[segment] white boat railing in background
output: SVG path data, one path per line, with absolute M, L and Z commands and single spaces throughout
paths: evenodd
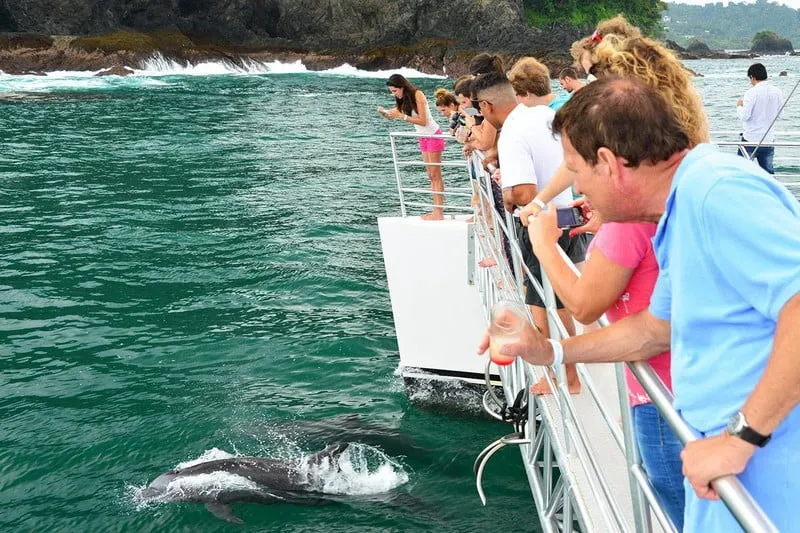
M 639 456 L 630 415 L 623 365 L 617 364 L 597 380 L 596 369 L 602 365 L 576 365 L 587 394 L 571 395 L 567 389 L 564 365 L 550 367 L 557 378 L 556 384 L 546 368 L 531 365 L 518 358 L 513 364 L 500 370 L 505 405 L 511 406 L 520 394 L 526 399 L 527 423 L 515 426 L 522 431 L 499 439 L 480 454 L 476 468 L 479 495 L 484 498 L 480 483 L 485 461 L 501 448 L 510 444 L 518 444 L 543 532 L 574 531 L 576 521 L 580 531 L 649 533 L 654 531 L 673 532 L 675 528 L 661 506 Z M 454 157 L 461 161 L 443 161 L 442 167 L 467 167 L 471 187 L 445 190 L 453 196 L 471 197 L 475 228 L 472 233 L 478 252 L 468 266 L 480 294 L 487 323 L 491 307 L 500 299 L 523 302 L 522 281 L 527 278 L 545 301 L 552 339 L 561 339 L 569 336 L 556 311 L 554 293 L 545 275 L 541 285 L 526 267 L 513 229 L 516 224 L 509 213 L 495 209 L 490 176 L 482 167 L 482 154 L 474 152 L 465 164 L 460 153 Z M 734 475 L 715 480 L 713 485 L 746 532 L 777 532 L 776 528 Z M 672 396 L 648 363 L 641 362 L 628 365 L 683 444 L 698 438 L 672 407 Z M 413 133 L 391 133 L 390 137 L 402 215 L 408 216 L 406 207 L 432 207 L 428 204 L 406 201 L 405 194 L 432 194 L 431 188 L 406 188 L 400 169 L 421 162 L 417 151 L 408 150 L 409 160 L 402 159 L 397 139 L 420 137 Z M 554 394 L 546 396 L 531 395 L 528 388 L 542 378 L 546 380 Z M 496 264 L 490 268 L 481 268 L 477 263 L 484 258 L 492 258 Z M 484 398 L 484 404 L 490 412 L 494 393 L 490 390 Z M 464 206 L 447 205 L 445 209 L 464 212 Z M 788 166 L 776 155 L 776 170 Z M 735 141 L 719 143 L 735 149 Z M 800 149 L 800 143 L 789 145 L 785 147 Z M 604 317 L 599 321 L 602 327 L 607 325 Z M 482 332 L 475 332 L 476 344 Z M 578 275 L 574 265 L 562 254 Z

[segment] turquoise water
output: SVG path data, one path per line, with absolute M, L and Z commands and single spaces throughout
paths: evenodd
M 397 374 L 397 348 L 375 217 L 399 212 L 384 119 L 373 112 L 374 105 L 390 103 L 382 79 L 295 74 L 277 75 L 161 76 L 120 79 L 0 77 L 0 243 L 0 500 L 0 531 L 401 531 L 513 529 L 536 520 L 517 452 L 503 452 L 487 467 L 486 486 L 490 506 L 482 508 L 475 490 L 471 464 L 479 450 L 507 429 L 490 421 L 411 406 Z M 243 504 L 235 508 L 245 527 L 221 522 L 197 504 L 136 505 L 134 491 L 174 465 L 214 450 L 272 457 L 298 457 L 338 440 L 368 445 L 374 467 L 353 480 L 347 491 L 389 493 L 354 497 L 325 506 Z M 439 84 L 434 80 L 419 80 L 429 93 Z
M 538 529 L 529 491 L 516 451 L 503 451 L 490 462 L 484 481 L 490 504 L 482 508 L 474 489 L 472 461 L 483 446 L 507 431 L 506 427 L 475 417 L 410 403 L 397 374 L 397 349 L 375 217 L 399 212 L 386 134 L 389 124 L 374 113 L 374 106 L 390 104 L 382 79 L 300 73 L 276 75 L 144 75 L 130 78 L 0 77 L 0 421 L 0 528 L 4 531 L 461 531 Z M 371 458 L 367 466 L 344 480 L 348 497 L 324 506 L 242 504 L 235 511 L 248 523 L 241 527 L 217 520 L 198 504 L 137 505 L 135 491 L 178 463 L 218 452 L 296 458 L 337 440 L 360 444 Z M 746 62 L 693 62 L 715 129 L 737 128 L 734 104 L 746 88 Z M 797 58 L 769 58 L 769 72 L 800 66 Z M 415 80 L 429 95 L 442 81 Z M 777 80 L 787 95 L 796 80 L 791 76 Z M 796 124 L 797 106 L 789 106 L 787 125 Z

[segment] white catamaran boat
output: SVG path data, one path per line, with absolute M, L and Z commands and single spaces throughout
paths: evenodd
M 501 369 L 475 353 L 476 346 L 488 323 L 489 310 L 498 299 L 524 301 L 519 281 L 528 275 L 512 232 L 510 217 L 493 210 L 489 175 L 482 170 L 480 153 L 466 160 L 459 155 L 441 163 L 445 174 L 446 221 L 428 222 L 409 214 L 409 209 L 430 209 L 430 188 L 407 187 L 408 175 L 424 180 L 423 163 L 415 149 L 417 133 L 390 133 L 401 215 L 382 217 L 378 222 L 400 354 L 400 370 L 408 388 L 462 385 L 484 387 L 483 406 L 488 414 L 513 425 L 511 431 L 488 445 L 482 452 L 476 448 L 475 472 L 479 497 L 486 503 L 481 484 L 484 467 L 493 454 L 507 446 L 518 446 L 529 482 L 542 532 L 675 532 L 675 528 L 661 506 L 642 465 L 634 440 L 622 364 L 577 365 L 584 391 L 571 396 L 564 386 L 556 386 L 543 367 L 533 367 L 520 359 Z M 774 532 L 778 530 L 733 475 L 714 482 L 715 487 L 746 532 Z M 633 363 L 631 369 L 683 443 L 697 438 L 672 407 L 672 396 L 647 363 Z M 548 306 L 548 318 L 553 338 L 567 336 L 555 310 L 553 293 L 545 277 L 543 287 L 533 280 Z M 800 153 L 800 142 L 775 143 L 784 159 L 775 161 L 781 168 L 800 168 L 800 158 L 787 156 Z M 543 376 L 555 392 L 554 396 L 532 396 L 527 389 Z M 732 150 L 739 146 L 732 132 L 718 132 L 719 145 Z M 800 189 L 798 175 L 776 176 L 791 188 Z M 502 234 L 510 235 L 511 263 L 503 252 Z M 490 256 L 498 264 L 482 269 L 477 262 Z M 565 384 L 563 365 L 552 369 Z

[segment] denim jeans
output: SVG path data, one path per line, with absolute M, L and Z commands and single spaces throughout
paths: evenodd
M 649 403 L 636 406 L 632 410 L 633 426 L 644 467 L 649 477 L 666 513 L 673 522 L 679 532 L 683 529 L 685 496 L 680 453 L 683 447 L 655 406 Z
M 774 150 L 773 146 L 766 147 L 761 145 L 757 150 L 755 145 L 748 146 L 743 144 L 743 147 L 746 152 L 746 156 L 741 149 L 737 152 L 739 156 L 749 158 L 755 149 L 756 152 L 755 159 L 764 170 L 771 174 L 775 174 L 773 166 Z M 742 136 L 742 141 L 747 142 L 743 137 Z

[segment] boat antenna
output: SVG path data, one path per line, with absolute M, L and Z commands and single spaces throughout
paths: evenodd
M 757 151 L 764 141 L 770 131 L 781 114 L 783 110 L 792 96 L 795 92 L 800 84 L 800 78 L 794 86 L 792 90 L 787 97 L 781 106 L 779 110 L 772 121 L 770 125 L 765 131 L 765 132 L 753 151 L 752 151 L 747 159 L 751 161 L 755 158 Z

